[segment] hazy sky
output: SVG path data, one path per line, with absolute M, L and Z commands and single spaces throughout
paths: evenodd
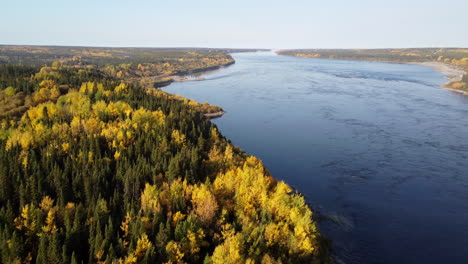
M 161 47 L 165 46 L 190 47 L 277 48 L 373 48 L 396 47 L 428 47 L 437 46 L 468 47 L 468 0 L 446 0 L 442 1 L 424 0 L 364 0 L 360 1 L 314 0 L 265 1 L 245 0 L 230 1 L 214 0 L 92 0 L 27 0 L 2 0 L 0 7 L 0 44 L 67 45 L 94 46 L 122 46 Z

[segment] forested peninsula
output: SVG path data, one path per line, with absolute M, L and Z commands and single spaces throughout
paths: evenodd
M 281 50 L 276 53 L 282 55 L 298 57 L 355 60 L 379 61 L 401 63 L 419 63 L 427 66 L 431 66 L 444 73 L 449 74 L 449 82 L 442 87 L 451 89 L 468 95 L 468 49 L 464 48 L 409 48 L 405 49 L 313 49 L 291 50 Z
M 250 156 L 224 138 L 204 114 L 221 111 L 220 107 L 198 103 L 154 88 L 155 84 L 171 76 L 220 67 L 235 62 L 226 50 L 202 49 L 167 49 L 0 46 L 0 263 L 329 263 L 328 249 L 312 218 L 312 212 L 301 195 L 282 181 L 275 180 L 257 157 Z

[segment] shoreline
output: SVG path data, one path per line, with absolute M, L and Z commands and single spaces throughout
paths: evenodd
M 468 97 L 468 92 L 462 90 L 451 88 L 445 85 L 441 87 L 441 88 L 449 90 L 455 92 L 460 93 L 464 95 L 467 95 Z
M 211 71 L 220 69 L 235 64 L 235 60 L 234 60 L 227 63 L 203 68 L 198 68 L 186 71 L 180 72 L 176 72 L 172 75 L 168 76 L 157 76 L 151 77 L 154 79 L 152 80 L 159 78 L 166 78 L 163 80 L 157 80 L 153 81 L 153 87 L 157 89 L 167 86 L 174 82 L 198 81 L 206 80 L 202 77 L 192 78 L 185 77 L 191 75 L 194 73 L 203 73 Z
M 440 62 L 428 61 L 430 62 L 412 62 L 407 64 L 412 64 L 430 67 L 434 68 L 437 71 L 441 73 L 446 74 L 445 78 L 449 80 L 449 81 L 439 87 L 441 88 L 449 90 L 453 92 L 459 93 L 464 95 L 468 95 L 468 92 L 460 89 L 457 89 L 450 87 L 450 84 L 454 82 L 458 82 L 462 81 L 463 76 L 467 74 L 467 72 L 461 68 L 460 68 L 456 66 Z
M 444 63 L 442 62 L 428 61 L 426 62 L 409 62 L 406 64 L 412 64 L 430 67 L 434 68 L 435 70 L 444 74 L 447 74 L 446 78 L 450 80 L 450 82 L 457 81 L 461 81 L 463 76 L 463 75 L 468 74 L 464 70 L 456 66 Z
M 179 73 L 175 75 L 169 76 L 169 80 L 164 81 L 159 83 L 154 83 L 153 88 L 155 89 L 159 89 L 170 85 L 174 82 L 182 82 L 203 81 L 207 79 L 203 77 L 190 78 L 186 76 L 188 76 L 192 73 L 204 73 L 223 68 L 227 67 L 236 63 L 234 59 L 233 61 L 225 64 L 204 68 L 200 68 L 193 70 Z M 208 113 L 203 113 L 204 117 L 210 120 L 222 117 L 226 112 L 221 107 L 217 106 L 222 110 L 216 112 Z
M 205 117 L 209 119 L 213 119 L 221 117 L 226 113 L 224 110 L 222 110 L 217 112 L 211 113 L 205 113 L 204 116 Z
M 322 250 L 319 253 L 321 261 L 326 260 L 326 263 L 333 263 L 337 258 L 335 255 L 331 254 L 332 248 L 332 240 L 328 237 L 324 236 L 322 232 L 317 231 L 316 238 L 318 244 Z M 185 75 L 182 74 L 171 76 L 170 75 L 171 79 L 166 86 L 170 85 L 174 82 L 203 81 L 207 79 L 203 77 L 191 78 L 186 78 L 189 73 Z M 203 117 L 207 118 L 210 123 L 212 119 L 220 118 L 227 112 L 219 106 L 222 110 L 215 112 L 207 113 L 203 113 Z M 224 65 L 218 67 L 217 66 L 215 70 L 227 67 L 236 63 L 235 59 L 234 61 Z M 311 205 L 307 201 L 306 205 L 311 211 L 319 214 L 319 209 L 313 209 Z M 320 221 L 312 217 L 312 220 L 317 223 Z M 211 69 L 208 69 L 201 72 L 207 72 L 211 71 Z M 277 178 L 271 177 L 277 182 Z M 292 190 L 298 190 L 296 189 L 291 186 Z M 155 89 L 162 90 L 161 87 Z M 176 80 L 172 77 L 175 77 L 179 80 Z M 233 145 L 238 147 L 240 150 L 240 147 L 236 145 Z M 242 152 L 247 153 L 243 149 Z M 193 100 L 188 98 L 186 99 Z
M 433 68 L 437 71 L 447 75 L 443 77 L 449 80 L 445 83 L 439 87 L 448 90 L 466 95 L 468 95 L 468 92 L 463 90 L 452 88 L 449 85 L 454 82 L 458 82 L 462 81 L 463 76 L 468 74 L 465 70 L 457 66 L 437 61 L 428 61 L 414 62 L 410 61 L 406 62 L 402 61 L 394 61 L 382 60 L 374 59 L 376 60 L 368 59 L 361 59 L 363 60 L 356 59 L 334 58 L 332 59 L 343 60 L 366 61 L 382 62 L 387 63 L 408 64 L 419 65 Z M 299 58 L 324 59 L 329 59 L 331 58 L 311 57 L 298 56 L 287 54 L 283 54 L 277 50 L 276 53 L 278 55 Z
M 206 79 L 203 77 L 189 78 L 185 76 L 179 75 L 173 75 L 175 76 L 170 76 L 173 82 L 183 82 L 198 81 L 202 81 Z

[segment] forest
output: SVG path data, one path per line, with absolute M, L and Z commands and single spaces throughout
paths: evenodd
M 0 263 L 329 263 L 328 241 L 318 231 L 310 208 L 302 195 L 283 182 L 274 179 L 258 158 L 249 155 L 230 143 L 203 114 L 219 111 L 219 107 L 199 103 L 155 89 L 141 79 L 147 73 L 163 76 L 223 64 L 233 59 L 224 51 L 146 50 L 142 54 L 110 49 L 81 49 L 93 55 L 78 55 L 63 48 L 50 48 L 43 54 L 40 48 L 30 48 L 18 47 L 16 52 L 1 52 L 0 77 L 0 252 Z M 160 66 L 166 63 L 175 66 L 166 72 Z
M 173 75 L 181 75 L 216 69 L 234 63 L 234 59 L 227 52 L 245 52 L 250 50 L 193 49 L 143 48 L 105 48 L 83 47 L 41 46 L 0 46 L 0 64 L 8 64 L 30 66 L 61 65 L 71 68 L 87 70 L 96 70 L 104 73 L 109 76 L 128 82 L 139 82 L 145 85 L 161 86 L 171 83 Z M 52 69 L 43 66 L 42 71 L 47 72 Z
M 351 60 L 360 60 L 379 61 L 403 63 L 410 62 L 429 62 L 431 61 L 445 63 L 462 69 L 466 72 L 468 72 L 468 49 L 460 48 L 409 48 L 405 49 L 316 49 L 294 50 L 282 50 L 277 52 L 281 55 L 300 57 L 313 58 L 342 59 Z M 468 75 L 465 74 L 460 81 L 454 81 L 446 85 L 447 87 L 468 92 Z

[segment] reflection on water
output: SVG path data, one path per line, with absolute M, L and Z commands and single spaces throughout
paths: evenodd
M 275 56 L 270 53 L 234 54 L 236 65 L 204 75 L 205 81 L 172 84 L 164 89 L 202 102 L 206 101 L 223 107 L 228 113 L 214 121 L 224 135 L 249 153 L 262 159 L 274 177 L 282 179 L 303 193 L 313 208 L 320 212 L 320 229 L 332 239 L 337 258 L 344 263 L 468 263 L 468 97 L 439 88 L 447 79 L 431 68 L 415 65 L 298 58 Z

